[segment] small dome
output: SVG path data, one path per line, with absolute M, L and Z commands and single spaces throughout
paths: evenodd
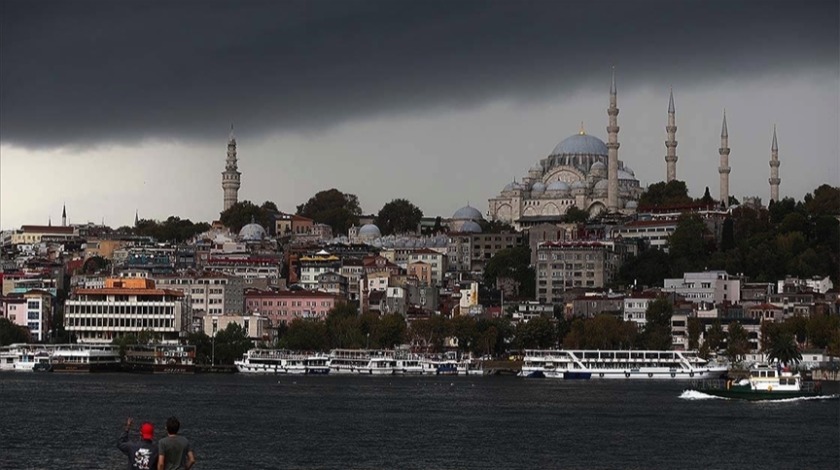
M 596 190 L 607 190 L 609 186 L 609 181 L 605 179 L 601 180 L 599 180 L 594 186 L 595 191 Z
M 480 211 L 475 208 L 471 206 L 467 205 L 459 209 L 453 214 L 452 219 L 467 220 L 483 220 L 483 217 Z
M 460 232 L 473 233 L 481 233 L 482 231 L 481 226 L 477 223 L 471 220 L 468 220 L 462 224 L 460 228 Z
M 381 231 L 376 225 L 372 224 L 365 224 L 359 229 L 358 234 L 359 237 L 372 238 L 377 238 L 381 237 Z
M 551 155 L 590 155 L 607 156 L 607 148 L 605 143 L 596 137 L 584 133 L 580 133 L 569 137 L 560 142 L 552 151 Z
M 266 236 L 266 232 L 264 228 L 252 220 L 252 223 L 243 226 L 239 233 L 240 239 L 244 241 L 258 241 L 264 239 Z
M 531 189 L 532 193 L 542 193 L 546 190 L 546 186 L 544 183 L 537 181 L 539 182 L 537 182 L 533 184 Z
M 626 166 L 624 166 L 623 170 L 631 175 L 635 177 L 635 173 L 634 172 L 630 167 Z
M 597 161 L 591 165 L 590 171 L 592 171 L 601 170 L 606 171 L 607 167 L 604 163 L 600 161 Z
M 618 179 L 621 180 L 634 180 L 636 179 L 634 175 L 630 173 L 625 170 L 619 170 L 618 173 Z
M 573 182 L 571 186 L 571 189 L 584 189 L 587 187 L 586 186 L 584 182 L 580 180 Z
M 570 190 L 570 186 L 565 182 L 561 181 L 558 180 L 553 182 L 548 185 L 547 190 L 550 191 L 561 191 L 561 192 Z
M 518 183 L 514 182 L 510 182 L 512 183 L 509 183 L 504 187 L 503 192 L 507 192 L 522 189 L 522 186 Z

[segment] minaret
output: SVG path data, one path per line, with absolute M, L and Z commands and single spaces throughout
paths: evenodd
M 139 212 L 137 209 L 135 212 L 134 226 L 137 227 L 139 224 Z
M 618 149 L 620 145 L 617 139 L 619 128 L 617 124 L 617 116 L 619 113 L 617 106 L 617 93 L 615 81 L 615 70 L 613 66 L 608 113 L 609 119 L 609 124 L 607 128 L 608 134 L 608 141 L 606 145 L 608 149 L 608 212 L 617 212 L 618 208 Z
M 222 184 L 224 195 L 224 201 L 223 210 L 226 210 L 238 202 L 238 190 L 240 187 L 240 177 L 241 173 L 237 170 L 237 163 L 236 142 L 233 130 L 232 124 L 227 149 L 227 156 L 225 170 L 222 174 Z
M 720 201 L 724 208 L 729 208 L 729 176 L 731 169 L 729 166 L 729 157 L 730 151 L 728 141 L 728 134 L 725 110 L 724 111 L 721 135 L 721 142 L 719 150 L 720 158 L 719 175 L 720 173 Z
M 667 169 L 666 182 L 668 182 L 676 180 L 676 163 L 678 159 L 676 152 L 676 148 L 678 144 L 675 138 L 677 127 L 675 124 L 675 109 L 674 102 L 673 91 L 671 88 L 668 111 L 668 119 L 666 128 L 667 136 L 665 143 L 667 150 L 665 158 Z
M 770 183 L 770 201 L 775 202 L 779 202 L 779 187 L 781 180 L 779 177 L 779 169 L 780 163 L 778 159 L 778 148 L 775 124 L 774 126 L 773 137 L 772 141 L 770 167 L 771 167 L 769 183 Z
M 63 204 L 62 215 L 62 226 L 65 227 L 67 226 L 66 203 L 64 206 Z

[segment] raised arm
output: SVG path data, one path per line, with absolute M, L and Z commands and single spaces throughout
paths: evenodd
M 123 453 L 128 454 L 130 450 L 130 445 L 128 441 L 129 433 L 133 420 L 129 417 L 126 421 L 124 431 L 118 441 L 117 446 Z

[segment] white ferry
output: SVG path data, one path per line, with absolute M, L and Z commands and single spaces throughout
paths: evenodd
M 458 375 L 458 368 L 459 364 L 457 360 L 453 359 L 428 357 L 421 360 L 421 364 L 424 375 L 434 375 L 453 376 Z
M 234 363 L 238 371 L 242 373 L 275 374 L 316 375 L 329 373 L 329 357 L 323 354 L 313 354 L 299 353 L 276 349 L 251 349 L 243 355 L 243 359 Z
M 395 373 L 401 375 L 423 375 L 423 368 L 420 356 L 410 355 L 400 358 L 398 356 Z
M 110 344 L 71 344 L 51 345 L 50 363 L 54 372 L 96 372 L 119 371 L 121 367 L 121 360 L 118 347 Z
M 331 374 L 353 374 L 358 373 L 359 369 L 367 367 L 373 354 L 373 350 L 363 349 L 332 349 L 329 354 L 329 365 Z
M 483 368 L 483 361 L 478 360 L 476 359 L 468 358 L 462 360 L 457 363 L 457 371 L 458 375 L 464 375 L 468 376 L 473 375 L 477 375 L 479 376 L 484 375 L 485 372 Z
M 695 351 L 635 350 L 526 350 L 520 375 L 527 377 L 543 377 L 570 379 L 588 379 L 593 378 L 616 379 L 665 379 L 692 380 L 718 377 L 727 372 L 728 368 L 724 365 L 709 362 L 699 357 Z
M 51 370 L 50 359 L 50 354 L 46 347 L 42 345 L 20 343 L 16 343 L 0 348 L 0 371 L 47 371 Z
M 397 370 L 397 361 L 394 355 L 393 351 L 373 351 L 367 364 L 356 369 L 357 373 L 368 375 L 394 375 Z

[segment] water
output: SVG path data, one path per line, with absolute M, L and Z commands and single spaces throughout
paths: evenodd
M 837 400 L 796 400 L 783 403 L 718 400 L 683 394 L 684 383 L 662 382 L 533 380 L 509 377 L 467 378 L 396 377 L 186 376 L 160 376 L 117 374 L 80 375 L 0 373 L 0 469 L 125 469 L 125 459 L 115 446 L 127 415 L 138 421 L 150 420 L 156 424 L 158 437 L 164 437 L 163 422 L 172 413 L 182 420 L 182 434 L 192 441 L 200 469 L 476 469 L 601 468 L 642 469 L 709 468 L 840 469 L 840 407 Z

